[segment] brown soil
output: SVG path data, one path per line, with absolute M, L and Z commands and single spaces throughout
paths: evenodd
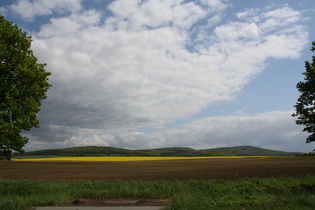
M 154 161 L 117 162 L 30 162 L 10 162 L 4 161 L 0 162 L 0 178 L 11 179 L 29 179 L 53 181 L 73 181 L 86 180 L 109 181 L 118 181 L 123 180 L 127 181 L 138 180 L 148 181 L 161 180 L 189 180 L 193 179 L 197 180 L 208 179 L 235 179 L 249 177 L 258 177 L 262 178 L 273 177 L 297 177 L 309 175 L 315 175 L 315 157 L 311 158 L 256 158 L 234 159 L 215 159 L 193 160 Z

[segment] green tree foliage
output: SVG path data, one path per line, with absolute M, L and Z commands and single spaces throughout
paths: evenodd
M 31 37 L 26 35 L 17 25 L 13 25 L 12 22 L 8 21 L 2 16 L 0 16 L 0 154 L 7 156 L 8 159 L 12 150 L 23 152 L 22 149 L 28 141 L 28 138 L 20 136 L 23 129 L 28 131 L 34 127 L 38 127 L 39 122 L 36 114 L 39 112 L 42 100 L 46 98 L 46 93 L 50 86 L 48 82 L 48 77 L 50 73 L 46 72 L 44 68 L 46 64 L 39 64 L 31 49 Z
M 260 148 L 256 147 L 248 146 L 226 147 L 200 150 L 196 150 L 191 148 L 183 147 L 175 147 L 154 149 L 136 150 L 124 149 L 122 148 L 106 147 L 88 146 L 86 147 L 78 147 L 58 149 L 54 149 L 42 150 L 27 152 L 24 154 L 15 153 L 15 156 L 152 156 L 160 156 L 187 157 L 210 156 L 292 156 L 300 153 L 291 153 Z
M 306 70 L 303 74 L 305 76 L 304 81 L 300 81 L 296 86 L 298 90 L 301 94 L 297 101 L 296 105 L 294 106 L 296 110 L 296 112 L 291 116 L 297 117 L 296 123 L 304 126 L 303 132 L 306 132 L 311 134 L 307 137 L 306 142 L 309 143 L 315 141 L 315 56 L 312 56 L 312 64 L 308 61 L 305 62 L 305 66 Z M 312 47 L 311 49 L 314 53 L 315 49 L 315 40 L 313 43 L 312 41 Z

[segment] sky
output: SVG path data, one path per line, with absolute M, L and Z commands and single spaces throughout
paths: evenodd
M 40 126 L 22 134 L 29 138 L 29 143 L 23 148 L 27 151 L 43 149 L 72 147 L 77 146 L 104 146 L 134 149 L 143 149 L 169 147 L 186 147 L 201 149 L 247 145 L 290 152 L 309 152 L 315 149 L 315 143 L 305 144 L 307 133 L 302 132 L 303 127 L 295 124 L 295 120 L 292 116 L 299 93 L 296 88 L 296 84 L 303 79 L 304 62 L 312 58 L 311 42 L 315 40 L 315 0 L 298 1 L 294 0 L 239 0 L 235 1 L 227 0 L 112 0 L 56 0 L 52 1 L 38 0 L 1 0 L 0 5 L 0 14 L 27 32 L 32 38 L 32 49 L 39 63 L 47 63 L 46 71 L 53 73 L 48 80 L 52 85 L 38 115 Z

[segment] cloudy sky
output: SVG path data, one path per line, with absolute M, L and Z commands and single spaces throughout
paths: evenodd
M 304 61 L 311 60 L 311 41 L 315 40 L 315 0 L 298 1 L 294 0 L 239 0 L 235 1 L 223 0 L 113 0 L 53 0 L 0 0 L 0 13 L 32 36 L 32 48 L 40 63 L 47 63 L 47 71 L 51 72 L 50 82 L 53 86 L 48 93 L 48 99 L 43 101 L 42 108 L 38 115 L 40 127 L 24 134 L 31 139 L 24 149 L 31 150 L 93 145 L 129 148 L 133 149 L 171 147 L 178 146 L 199 149 L 230 146 L 248 145 L 277 150 L 308 152 L 315 148 L 315 143 L 305 144 L 307 134 L 301 132 L 302 127 L 295 124 L 295 119 L 291 116 L 299 93 L 296 89 L 296 83 L 303 79 Z

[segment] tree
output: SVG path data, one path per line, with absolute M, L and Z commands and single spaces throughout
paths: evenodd
M 37 63 L 37 58 L 33 55 L 33 51 L 30 49 L 31 45 L 31 37 L 26 35 L 17 25 L 13 25 L 12 22 L 8 21 L 2 16 L 0 16 L 0 155 L 5 156 L 10 160 L 12 151 L 23 152 L 23 148 L 28 141 L 28 137 L 22 137 L 20 133 L 24 130 L 28 131 L 34 127 L 38 127 L 39 122 L 36 114 L 39 112 L 42 100 L 46 98 L 46 93 L 51 85 L 48 82 L 48 77 L 50 73 L 45 71 L 46 64 Z
M 312 63 L 305 61 L 305 65 L 306 71 L 302 74 L 305 76 L 304 81 L 300 81 L 296 86 L 298 90 L 301 94 L 297 101 L 295 106 L 296 112 L 291 116 L 297 117 L 296 123 L 304 126 L 303 132 L 311 133 L 310 134 L 305 141 L 308 143 L 315 141 L 315 56 L 312 56 Z M 313 41 L 311 51 L 315 52 L 315 41 Z

